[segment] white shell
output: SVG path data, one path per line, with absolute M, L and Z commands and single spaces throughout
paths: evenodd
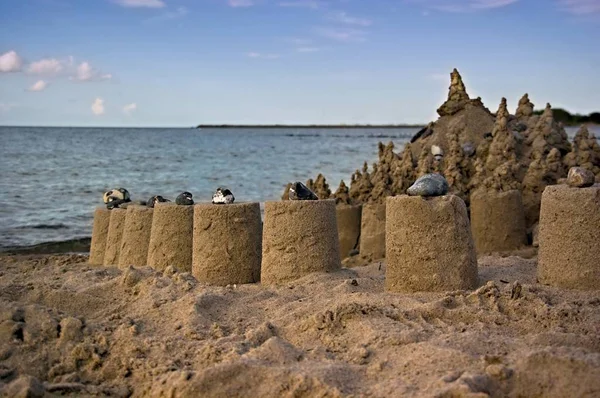
M 431 152 L 434 157 L 443 157 L 444 155 L 442 148 L 436 145 L 432 145 L 431 148 Z

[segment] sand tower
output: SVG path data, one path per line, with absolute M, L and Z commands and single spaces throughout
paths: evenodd
M 360 245 L 362 209 L 362 205 L 337 205 L 336 209 L 337 227 L 341 259 L 347 258 L 353 250 L 359 250 Z
M 471 195 L 471 215 L 472 231 L 476 249 L 478 254 L 497 252 L 503 252 L 517 249 L 526 245 L 527 241 L 525 218 L 521 192 L 517 189 L 503 192 L 480 190 Z
M 111 210 L 109 229 L 107 236 L 105 253 L 103 262 L 104 266 L 117 266 L 118 264 L 123 234 L 127 211 L 126 209 L 116 208 Z
M 192 258 L 192 274 L 201 282 L 213 285 L 220 285 L 254 283 L 260 280 L 262 236 L 262 226 L 259 202 L 223 205 L 207 204 L 199 204 L 194 206 L 193 251 Z
M 454 195 L 427 197 L 402 195 L 387 198 L 386 233 L 386 271 L 385 290 L 395 292 L 436 291 L 444 291 L 475 288 L 478 282 L 477 263 L 466 206 L 463 200 Z
M 110 210 L 104 207 L 100 207 L 95 209 L 90 252 L 89 263 L 93 265 L 103 265 L 107 238 L 110 221 Z
M 139 205 L 129 205 L 127 210 L 118 264 L 120 269 L 130 266 L 146 266 L 152 225 L 153 213 L 154 209 Z
M 371 260 L 377 260 L 385 257 L 386 251 L 386 204 L 374 203 L 363 204 L 361 218 L 360 252 L 361 256 Z
M 339 245 L 337 231 L 335 200 L 317 200 L 315 201 L 292 201 L 266 202 L 265 206 L 262 249 L 261 283 L 268 285 L 284 283 L 314 272 L 330 272 L 340 269 Z
M 586 187 L 574 187 L 567 185 L 556 185 L 546 187 L 542 195 L 539 229 L 538 278 L 540 283 L 566 288 L 589 290 L 600 289 L 600 184 Z
M 156 203 L 154 210 L 151 235 L 148 251 L 148 265 L 158 270 L 162 270 L 169 266 L 173 267 L 180 272 L 192 272 L 193 220 L 194 206 L 189 206 L 177 205 L 171 202 Z

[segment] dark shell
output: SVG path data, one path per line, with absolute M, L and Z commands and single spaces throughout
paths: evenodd
M 294 182 L 290 188 L 289 193 L 289 200 L 319 200 L 318 196 L 301 182 Z
M 192 194 L 186 191 L 177 196 L 175 201 L 177 205 L 193 205 L 194 203 Z
M 419 178 L 412 186 L 407 189 L 407 194 L 410 196 L 421 196 L 425 197 L 436 196 L 441 196 L 446 195 L 449 189 L 449 186 L 446 180 L 442 175 L 435 173 L 430 173 L 432 174 L 427 174 Z

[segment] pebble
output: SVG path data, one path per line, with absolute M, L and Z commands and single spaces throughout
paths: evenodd
M 567 180 L 567 184 L 572 187 L 579 187 L 577 188 L 589 187 L 593 185 L 595 181 L 595 177 L 593 173 L 585 168 L 577 167 L 573 167 L 569 169 Z
M 469 142 L 468 142 L 462 145 L 462 147 L 463 151 L 466 156 L 471 157 L 475 154 L 476 150 L 473 144 Z
M 421 196 L 425 197 L 434 196 L 442 196 L 448 193 L 449 188 L 448 184 L 446 180 L 442 175 L 435 173 L 430 173 L 432 174 L 427 174 L 417 179 L 413 185 L 407 189 L 407 194 L 410 196 Z

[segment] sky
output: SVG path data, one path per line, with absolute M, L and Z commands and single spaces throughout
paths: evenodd
M 450 72 L 457 67 L 471 97 L 481 96 L 484 104 L 494 112 L 503 96 L 514 113 L 518 100 L 526 91 L 538 109 L 547 103 L 581 114 L 600 110 L 600 0 L 0 0 L 0 125 L 188 127 L 203 123 L 348 123 L 424 123 L 436 119 L 435 111 L 447 96 Z

